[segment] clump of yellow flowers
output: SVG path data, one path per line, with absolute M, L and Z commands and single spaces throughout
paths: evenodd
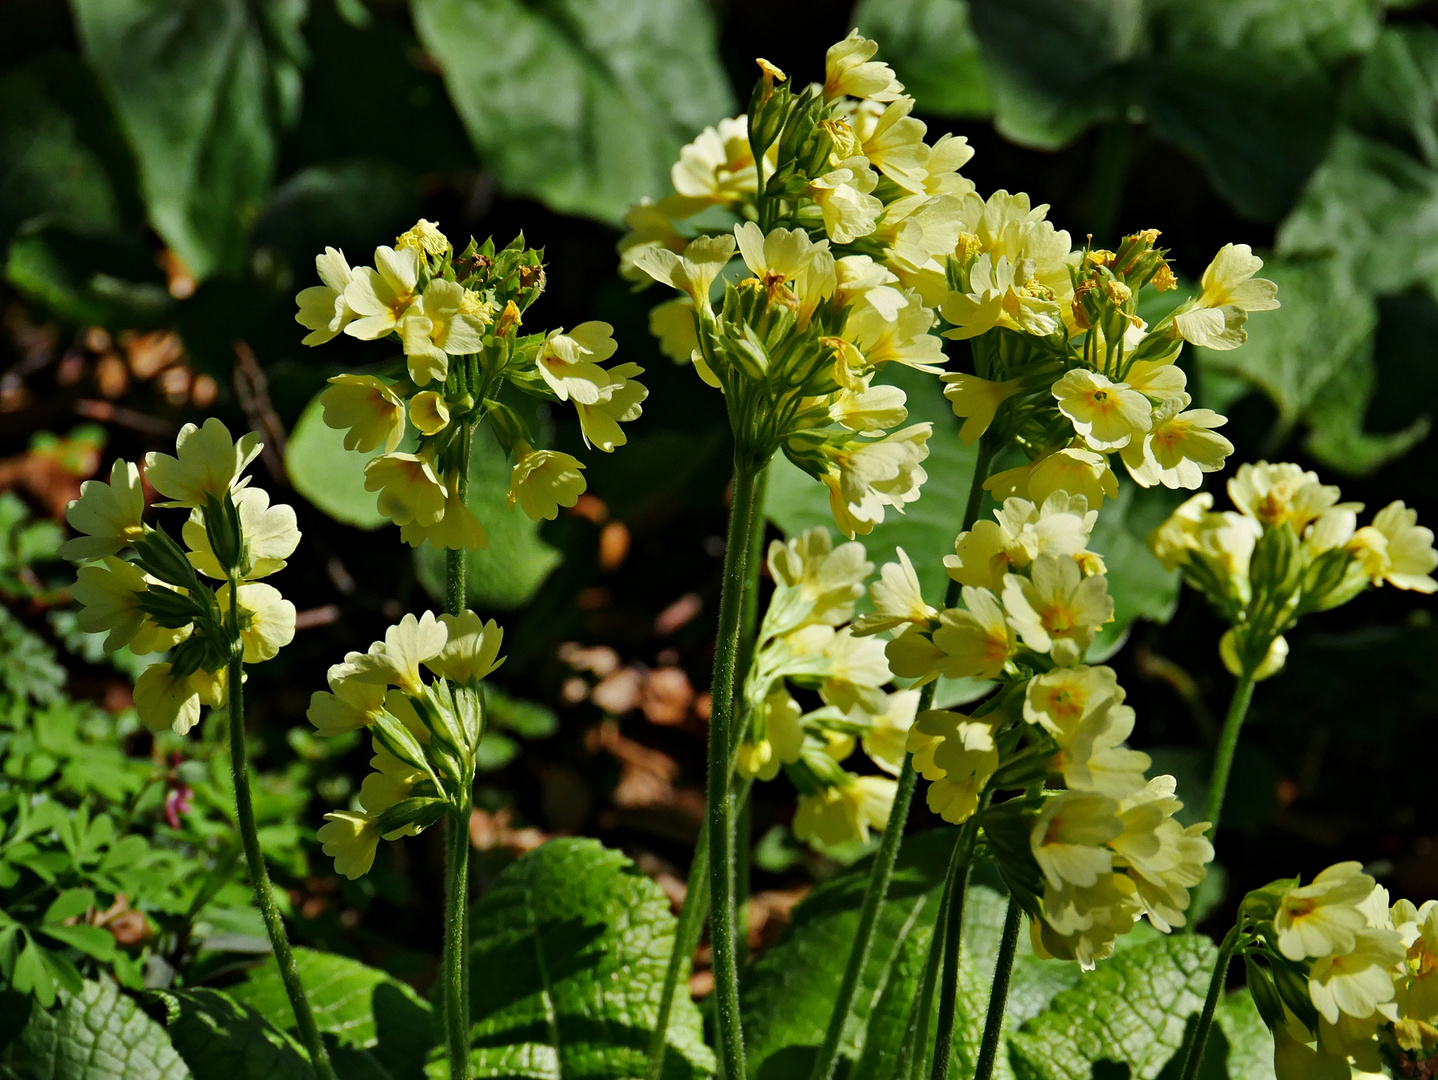
M 1258 681 L 1282 669 L 1289 649 L 1284 635 L 1304 614 L 1340 607 L 1368 587 L 1390 584 L 1397 588 L 1432 594 L 1438 587 L 1431 573 L 1438 565 L 1433 530 L 1417 525 L 1416 513 L 1397 500 L 1379 511 L 1368 524 L 1358 528 L 1357 516 L 1363 504 L 1341 501 L 1338 487 L 1321 483 L 1317 474 L 1293 463 L 1242 464 L 1227 488 L 1234 510 L 1214 512 L 1212 495 L 1204 492 L 1185 501 L 1149 538 L 1149 546 L 1168 569 L 1181 568 L 1186 581 L 1206 597 L 1230 627 L 1219 644 L 1222 658 L 1232 674 Z
M 616 351 L 610 324 L 591 320 L 572 329 L 520 334 L 523 316 L 545 287 L 542 252 L 526 247 L 522 235 L 497 252 L 492 241 L 471 242 L 458 253 L 435 225 L 423 219 L 389 246 L 376 247 L 373 266 L 350 267 L 343 253 L 331 247 L 315 261 L 322 284 L 299 293 L 296 320 L 311 331 L 303 342 L 317 346 L 343 333 L 361 340 L 385 340 L 400 346 L 404 356 L 369 373 L 336 375 L 321 398 L 326 424 L 346 431 L 345 448 L 361 451 L 384 450 L 365 467 L 366 489 L 378 492 L 378 510 L 399 526 L 406 543 L 454 550 L 487 547 L 487 531 L 464 502 L 470 442 L 475 424 L 486 420 L 500 446 L 515 458 L 508 501 L 535 520 L 556 518 L 559 506 L 573 506 L 584 489 L 583 464 L 571 455 L 540 447 L 521 411 L 500 399 L 507 386 L 533 398 L 574 405 L 586 444 L 609 453 L 627 440 L 621 424 L 637 419 L 648 390 L 635 379 L 643 370 L 632 362 L 603 367 Z
M 322 737 L 366 729 L 373 738 L 373 772 L 362 782 L 358 810 L 330 812 L 317 834 L 338 872 L 354 879 L 370 871 L 379 841 L 417 833 L 448 814 L 467 824 L 479 746 L 486 726 L 481 682 L 501 664 L 502 632 L 494 621 L 483 622 L 468 609 L 459 615 L 407 614 L 365 653 L 352 652 L 328 671 L 329 691 L 314 692 L 307 716 Z
M 109 482 L 88 480 L 66 513 L 70 525 L 80 534 L 63 545 L 62 555 L 83 561 L 72 593 L 79 603 L 78 622 L 86 632 L 105 633 L 108 652 L 127 646 L 138 655 L 169 652 L 169 659 L 149 664 L 137 679 L 134 696 L 137 713 L 149 728 L 186 734 L 198 722 L 202 706 L 223 707 L 228 697 L 229 665 L 237 652 L 246 665 L 271 659 L 294 638 L 295 608 L 275 587 L 260 580 L 282 569 L 300 541 L 293 508 L 275 504 L 243 474 L 263 446 L 252 432 L 234 441 L 220 419 L 209 418 L 202 427 L 187 423 L 178 434 L 175 456 L 152 452 L 145 457 L 144 479 L 167 500 L 157 505 L 190 511 L 180 531 L 184 548 L 167 532 L 144 521 L 145 504 L 138 465 L 121 459 L 113 463 Z
M 890 814 L 908 730 L 914 718 L 919 696 L 916 690 L 884 691 L 892 678 L 881 643 L 856 636 L 850 622 L 873 567 L 859 542 L 833 546 L 827 529 L 818 526 L 787 542 L 771 542 L 767 561 L 776 586 L 755 642 L 754 657 L 744 682 L 736 766 L 741 776 L 773 780 L 782 769 L 800 793 L 794 827 L 797 837 L 831 846 L 853 841 L 868 842 L 871 828 L 882 828 Z M 842 766 L 860 743 L 869 759 L 888 776 L 856 775 Z M 818 692 L 821 706 L 805 711 L 793 694 L 794 687 Z
M 1248 894 L 1241 905 L 1238 924 L 1225 942 L 1226 952 L 1244 955 L 1248 989 L 1274 1037 L 1277 1080 L 1322 1080 L 1382 1072 L 1385 1066 L 1396 1076 L 1427 1075 L 1438 1052 L 1438 901 L 1429 900 L 1420 907 L 1403 898 L 1390 905 L 1388 892 L 1353 861 L 1329 866 L 1305 886 L 1297 879 L 1280 880 Z
M 1150 757 L 1124 746 L 1136 723 L 1112 668 L 1082 663 L 1095 634 L 1113 616 L 1103 560 L 1086 548 L 1097 516 L 1083 496 L 1057 491 L 1040 505 L 1012 496 L 986 521 L 959 535 L 945 563 L 951 579 L 960 584 L 963 606 L 939 611 L 923 601 L 911 562 L 901 549 L 870 590 L 875 610 L 856 621 L 857 634 L 894 633 L 886 649 L 893 673 L 924 683 L 940 676 L 993 680 L 994 692 L 969 714 L 935 708 L 918 713 L 906 740 L 917 770 L 928 782 L 929 808 L 954 824 L 976 819 L 1013 896 L 1027 911 L 1037 954 L 1076 960 L 1087 969 L 1112 952 L 1117 937 L 1128 932 L 1142 915 L 1163 932 L 1185 924 L 1190 890 L 1204 880 L 1213 852 L 1205 821 L 1185 828 L 1174 819 L 1181 807 L 1173 776 L 1146 777 Z M 1028 794 L 989 806 L 994 794 L 1028 789 Z

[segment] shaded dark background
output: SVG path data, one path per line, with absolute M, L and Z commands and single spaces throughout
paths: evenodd
M 169 447 L 180 424 L 214 413 L 232 426 L 288 432 L 329 375 L 376 360 L 378 347 L 343 338 L 316 352 L 300 346 L 292 295 L 312 282 L 311 256 L 329 243 L 356 261 L 423 215 L 453 238 L 524 235 L 547 252 L 548 286 L 530 321 L 553 327 L 603 317 L 652 391 L 626 445 L 611 456 L 585 453 L 590 498 L 540 531 L 563 562 L 516 607 L 478 606 L 504 623 L 509 660 L 497 683 L 558 717 L 554 735 L 515 739 L 515 756 L 483 777 L 475 836 L 487 875 L 545 834 L 582 832 L 624 849 L 672 889 L 682 881 L 702 811 L 704 708 L 722 556 L 728 438 L 718 397 L 656 352 L 645 323 L 654 292 L 635 293 L 615 273 L 616 223 L 555 212 L 494 160 L 504 152 L 469 134 L 403 3 L 314 0 L 301 26 L 306 56 L 296 114 L 277 126 L 277 155 L 264 200 L 240 213 L 243 255 L 196 283 L 147 220 L 136 158 L 85 55 L 66 4 L 0 3 L 0 250 L 9 250 L 0 297 L 0 487 L 16 490 L 38 515 L 59 516 L 79 479 L 110 459 Z M 1111 246 L 1123 232 L 1156 226 L 1190 282 L 1225 241 L 1249 243 L 1266 255 L 1313 205 L 1348 207 L 1327 248 L 1292 239 L 1279 261 L 1320 271 L 1313 321 L 1283 326 L 1305 340 L 1297 359 L 1267 338 L 1247 371 L 1243 352 L 1188 360 L 1197 395 L 1228 413 L 1236 463 L 1263 457 L 1300 460 L 1373 510 L 1401 497 L 1430 525 L 1438 518 L 1438 461 L 1423 422 L 1438 400 L 1438 277 L 1423 261 L 1438 263 L 1438 160 L 1423 134 L 1438 140 L 1438 34 L 1431 5 L 1344 16 L 1337 3 L 1196 3 L 1187 18 L 1173 4 L 1151 3 L 1138 41 L 1121 47 L 1102 4 L 959 3 L 779 4 L 742 1 L 715 5 L 717 57 L 744 101 L 755 55 L 773 60 L 801 82 L 821 73 L 823 51 L 856 21 L 874 34 L 913 92 L 931 131 L 966 134 L 978 152 L 964 170 L 981 192 L 1027 190 L 1059 226 Z M 1229 903 L 1263 881 L 1360 859 L 1399 895 L 1438 896 L 1438 820 L 1431 791 L 1438 703 L 1438 635 L 1427 599 L 1382 588 L 1296 629 L 1287 670 L 1258 688 L 1230 790 L 1222 849 Z M 400 613 L 432 606 L 394 529 L 361 531 L 334 520 L 296 494 L 275 457 L 257 464 L 257 481 L 297 507 L 306 541 L 277 583 L 304 614 L 294 645 L 253 673 L 250 724 L 266 743 L 259 767 L 280 771 L 303 750 L 304 708 L 330 664 L 377 637 Z M 1140 718 L 1133 742 L 1175 773 L 1195 805 L 1232 681 L 1216 658 L 1220 627 L 1196 596 L 1185 592 L 1167 626 L 1141 621 L 1113 662 Z M 287 882 L 299 908 L 298 938 L 419 974 L 437 938 L 440 846 L 430 835 L 385 846 L 374 873 L 358 882 L 335 881 L 315 846 L 309 873 Z M 794 796 L 784 781 L 759 787 L 753 809 L 755 930 L 836 865 L 782 839 Z M 36 158 L 35 86 L 101 171 L 114 213 L 87 214 L 79 157 Z M 319 762 L 309 821 L 348 801 L 369 756 L 362 748 Z M 67 656 L 71 693 L 123 710 L 129 686 L 115 670 Z M 104 452 L 61 464 L 36 435 L 70 433 L 85 422 L 104 428 Z M 1332 388 L 1299 401 L 1274 392 L 1275 369 L 1300 382 L 1326 363 Z M 53 639 L 45 603 L 5 596 L 5 604 L 35 632 Z M 1324 319 L 1371 306 L 1378 319 L 1352 343 Z M 1362 170 L 1337 154 L 1352 132 L 1383 148 Z M 1404 48 L 1434 80 L 1404 79 L 1387 48 Z M 553 415 L 556 447 L 582 450 L 572 417 Z M 1205 21 L 1230 27 L 1217 45 L 1193 28 Z M 565 24 L 565 4 L 536 4 L 532 10 Z M 1309 12 L 1309 38 L 1278 32 Z M 94 268 L 125 287 L 97 288 Z M 915 828 L 935 824 L 917 805 Z

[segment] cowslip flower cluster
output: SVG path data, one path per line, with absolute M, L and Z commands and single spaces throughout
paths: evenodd
M 1350 1071 L 1380 1073 L 1385 1065 L 1397 1076 L 1426 1075 L 1438 1053 L 1438 901 L 1430 900 L 1418 907 L 1403 898 L 1389 906 L 1389 894 L 1354 861 L 1329 866 L 1305 886 L 1298 879 L 1282 880 L 1248 894 L 1240 910 L 1240 925 L 1250 993 L 1275 1039 L 1275 1070 L 1279 1080 L 1350 1076 Z
M 925 682 L 940 675 L 994 680 L 995 692 L 969 714 L 942 708 L 919 713 L 909 731 L 907 745 L 918 773 L 928 781 L 929 809 L 956 825 L 976 818 L 1015 897 L 1028 911 L 1035 952 L 1093 967 L 1143 915 L 1163 932 L 1185 924 L 1190 890 L 1203 880 L 1213 855 L 1206 822 L 1185 828 L 1174 817 L 1181 808 L 1172 776 L 1146 777 L 1150 758 L 1125 746 L 1136 719 L 1112 668 L 1081 663 L 1099 627 L 1113 615 L 1101 558 L 1086 548 L 1097 516 L 1083 496 L 1058 491 L 1039 505 L 1011 496 L 994 515 L 958 537 L 945 568 L 962 587 L 963 607 L 939 611 L 923 603 L 914 569 L 902 550 L 870 590 L 875 610 L 855 623 L 858 634 L 895 633 L 886 648 L 893 672 Z M 996 792 L 1026 790 L 1030 793 L 990 806 Z
M 1262 680 L 1282 669 L 1289 649 L 1284 635 L 1303 614 L 1340 607 L 1368 587 L 1386 584 L 1422 593 L 1438 591 L 1432 572 L 1438 564 L 1433 531 L 1416 523 L 1416 513 L 1397 500 L 1378 512 L 1367 526 L 1357 526 L 1361 503 L 1340 502 L 1340 490 L 1295 464 L 1262 462 L 1242 465 L 1227 486 L 1234 510 L 1212 511 L 1213 495 L 1201 492 L 1185 502 L 1147 538 L 1150 547 L 1167 569 L 1180 568 L 1186 581 L 1205 596 L 1230 626 L 1220 642 L 1221 658 L 1232 673 Z
M 622 274 L 643 285 L 653 278 L 681 295 L 652 309 L 651 326 L 671 358 L 693 364 L 700 377 L 723 392 L 740 452 L 761 463 L 778 450 L 827 486 L 836 523 L 846 536 L 870 532 L 890 508 L 899 511 L 919 497 L 931 425 L 908 425 L 904 392 L 876 381 L 886 365 L 899 364 L 936 374 L 945 361 L 933 303 L 917 290 L 922 274 L 943 274 L 942 259 L 956 241 L 961 197 L 974 186 L 957 171 L 972 156 L 966 140 L 949 135 L 928 144 L 925 125 L 910 115 L 914 105 L 888 67 L 871 59 L 878 46 L 854 32 L 827 52 L 825 82 L 794 92 L 783 73 L 764 60 L 747 115 L 722 121 L 684 148 L 672 171 L 674 194 L 630 209 L 630 232 L 619 242 Z M 744 270 L 730 272 L 737 251 Z M 722 301 L 712 296 L 722 281 Z
M 373 744 L 372 772 L 363 780 L 356 809 L 328 813 L 318 835 L 325 853 L 334 858 L 337 872 L 354 879 L 370 871 L 379 840 L 416 834 L 447 814 L 467 822 L 479 744 L 486 728 L 481 682 L 501 664 L 502 631 L 493 620 L 483 623 L 473 611 L 459 615 L 407 614 L 365 653 L 352 652 L 327 672 L 329 690 L 313 693 L 307 716 L 320 735 L 331 736 L 362 729 L 370 731 Z
M 187 423 L 178 434 L 175 455 L 147 453 L 143 477 L 165 500 L 157 506 L 189 510 L 181 531 L 184 548 L 164 530 L 146 523 L 141 471 L 132 461 L 116 460 L 108 481 L 89 480 L 67 510 L 67 519 L 78 534 L 60 549 L 63 556 L 82 562 L 72 593 L 80 605 L 78 625 L 87 632 L 104 634 L 107 652 L 127 647 L 138 656 L 169 652 L 168 658 L 151 663 L 137 678 L 133 697 L 138 715 L 149 728 L 187 734 L 199 720 L 202 705 L 222 707 L 228 699 L 229 662 L 236 653 L 246 665 L 270 660 L 294 637 L 296 608 L 273 586 L 260 580 L 282 570 L 301 538 L 291 506 L 271 505 L 267 493 L 251 485 L 244 472 L 263 447 L 255 433 L 233 440 L 221 420 L 209 418 L 202 427 Z
M 736 765 L 740 775 L 772 781 L 782 769 L 800 793 L 793 830 L 801 840 L 833 845 L 868 839 L 871 828 L 882 828 L 891 811 L 908 732 L 918 705 L 917 691 L 884 691 L 892 678 L 880 643 L 855 636 L 849 624 L 873 566 L 857 541 L 833 547 L 827 528 L 819 527 L 769 547 L 768 564 L 776 586 L 758 634 L 753 659 L 744 682 Z M 843 767 L 858 745 L 884 775 L 858 775 Z M 806 711 L 795 697 L 795 689 L 817 692 L 820 706 Z
M 572 455 L 541 448 L 519 411 L 500 400 L 505 389 L 575 407 L 586 444 L 609 453 L 627 441 L 622 425 L 639 417 L 648 390 L 635 379 L 643 370 L 630 362 L 604 367 L 616 351 L 610 324 L 591 320 L 570 330 L 520 335 L 523 315 L 545 287 L 542 252 L 526 248 L 522 235 L 498 252 L 490 239 L 457 252 L 437 226 L 423 219 L 390 247 L 376 247 L 373 266 L 350 267 L 343 253 L 331 247 L 315 261 L 322 284 L 299 292 L 296 320 L 310 330 L 303 343 L 317 346 L 343 333 L 361 340 L 386 340 L 401 346 L 404 358 L 367 373 L 335 375 L 321 398 L 327 425 L 345 431 L 346 449 L 383 452 L 365 466 L 366 488 L 378 493 L 378 511 L 398 525 L 406 543 L 452 549 L 488 547 L 487 531 L 465 503 L 463 490 L 474 424 L 486 419 L 500 446 L 515 457 L 508 500 L 534 520 L 555 518 L 560 506 L 573 506 L 585 488 L 582 463 Z

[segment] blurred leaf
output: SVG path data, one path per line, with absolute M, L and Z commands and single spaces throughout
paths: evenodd
M 576 1079 L 643 1075 L 648 1035 L 654 1022 L 676 926 L 667 897 L 653 881 L 638 873 L 626 857 L 589 839 L 555 839 L 530 852 L 506 869 L 473 908 L 474 971 L 504 976 L 475 978 L 472 988 L 473 1021 L 471 1061 L 476 1075 Z M 704 1042 L 698 1009 L 686 995 L 679 996 L 669 1023 L 665 1078 L 702 1077 L 712 1074 L 715 1060 Z M 446 1067 L 436 1061 L 430 1074 L 438 1078 Z
M 11 242 L 4 275 L 15 288 L 69 324 L 98 325 L 112 329 L 143 328 L 157 324 L 171 308 L 171 299 L 150 253 L 141 244 L 77 235 L 57 225 L 29 229 Z
M 1109 569 L 1109 591 L 1114 603 L 1114 620 L 1101 629 L 1088 653 L 1090 663 L 1109 657 L 1121 646 L 1135 619 L 1145 618 L 1163 625 L 1173 616 L 1180 589 L 1179 573 L 1166 571 L 1146 545 L 1146 537 L 1191 493 L 1184 491 L 1173 492 L 1161 487 L 1143 489 L 1123 478 L 1118 498 L 1103 502 L 1088 547 L 1103 556 Z
M 477 767 L 481 774 L 496 771 L 511 763 L 519 754 L 519 744 L 513 739 L 499 732 L 488 732 L 480 744 L 476 757 Z
M 59 697 L 67 677 L 65 669 L 56 662 L 54 652 L 44 640 L 31 632 L 6 608 L 0 606 L 0 655 L 5 659 L 0 665 L 0 684 L 8 693 L 21 700 L 28 698 L 39 704 L 52 701 Z
M 562 559 L 561 552 L 540 538 L 540 524 L 529 519 L 518 507 L 511 508 L 506 504 L 512 467 L 487 427 L 481 425 L 473 434 L 467 504 L 488 531 L 489 547 L 468 553 L 466 561 L 469 605 L 481 611 L 507 611 L 517 609 L 531 599 Z M 420 582 L 435 600 L 443 601 L 445 585 L 445 553 L 427 544 L 415 549 L 415 567 Z
M 1196 934 L 1161 938 L 1122 952 L 1093 971 L 1084 973 L 1074 988 L 1057 994 L 1048 1008 L 1008 1036 L 1010 1051 L 1018 1076 L 1041 1080 L 1090 1080 L 1096 1061 L 1126 1062 L 1134 1080 L 1154 1080 L 1182 1045 L 1187 1018 L 1201 1009 L 1217 951 L 1209 940 Z
M 916 99 L 919 112 L 940 117 L 987 118 L 993 110 L 986 72 L 979 56 L 978 42 L 971 27 L 966 0 L 860 0 L 851 20 L 865 34 L 880 44 L 878 57 L 890 63 L 905 86 L 905 91 Z
M 1247 991 L 1239 990 L 1224 995 L 1215 1011 L 1215 1019 L 1228 1043 L 1227 1074 L 1234 1080 L 1274 1080 L 1273 1038 Z
M 53 1011 L 33 1010 L 27 1025 L 4 1051 L 3 1062 L 22 1077 L 52 1077 L 67 1080 L 191 1080 L 194 1076 L 169 1041 L 164 1029 L 140 1010 L 136 1004 L 110 981 L 85 981 L 78 993 L 64 995 L 60 1007 Z
M 527 739 L 547 738 L 557 732 L 559 725 L 557 714 L 551 709 L 541 703 L 515 698 L 494 686 L 487 686 L 485 693 L 485 702 L 489 724 L 493 727 L 501 727 Z
M 395 1080 L 407 1080 L 419 1076 L 426 1056 L 435 1039 L 430 1007 L 412 989 L 382 971 L 338 955 L 300 948 L 295 950 L 296 968 L 308 995 L 319 1031 L 344 1049 L 369 1052 L 363 1056 L 377 1061 Z M 245 981 L 229 989 L 229 996 L 282 1031 L 294 1032 L 294 1015 L 273 959 L 250 972 Z M 337 1059 L 336 1064 L 342 1075 L 350 1075 Z M 352 1068 L 363 1068 L 364 1059 L 360 1057 Z
M 645 196 L 661 197 L 669 190 L 668 171 L 683 144 L 736 107 L 717 56 L 713 16 L 702 0 L 466 0 L 411 0 L 419 38 L 444 71 L 449 92 L 477 150 L 506 192 L 537 198 L 555 210 L 618 222 L 630 204 Z
M 308 0 L 176 0 L 159 13 L 148 0 L 72 0 L 71 5 L 85 56 L 95 70 L 119 118 L 138 165 L 141 188 L 153 227 L 196 276 L 203 277 L 242 266 L 246 231 L 263 205 L 275 167 L 277 130 L 297 115 L 304 44 L 299 32 Z
M 169 1038 L 196 1080 L 234 1080 L 245 1077 L 262 1077 L 266 1080 L 313 1080 L 313 1073 L 306 1055 L 295 1041 L 280 1031 L 260 1014 L 216 990 L 199 988 L 187 991 L 158 993 L 154 996 L 166 1007 Z
M 365 490 L 364 466 L 383 451 L 381 447 L 367 453 L 346 450 L 343 445 L 346 432 L 326 426 L 323 417 L 323 408 L 317 395 L 305 409 L 290 435 L 285 458 L 286 473 L 296 490 L 322 511 L 335 519 L 362 529 L 376 529 L 388 522 L 377 510 L 377 493 Z

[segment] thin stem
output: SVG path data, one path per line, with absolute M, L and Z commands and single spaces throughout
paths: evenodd
M 1232 764 L 1242 725 L 1246 716 L 1252 696 L 1254 684 L 1252 676 L 1246 674 L 1239 677 L 1223 727 L 1216 755 L 1207 804 L 1207 819 L 1211 823 L 1208 836 L 1211 842 L 1216 835 Z
M 972 818 L 963 826 L 956 843 L 956 853 L 950 871 L 955 880 L 948 909 L 944 914 L 944 923 L 942 927 L 944 951 L 934 1052 L 930 1074 L 931 1080 L 947 1080 L 952 1052 L 953 1037 L 956 1015 L 956 998 L 959 973 L 961 936 L 964 908 L 973 859 L 972 854 L 977 835 L 976 819 Z
M 951 854 L 934 927 L 934 933 L 914 1006 L 911 1012 L 911 1026 L 914 1050 L 908 1075 L 913 1080 L 920 1080 L 928 1072 L 930 1043 L 929 1034 L 933 1018 L 934 994 L 945 959 L 945 931 L 956 885 L 966 879 L 960 868 L 964 846 L 965 825 L 961 830 Z
M 1022 908 L 1011 896 L 1008 903 L 993 979 L 991 992 L 974 1080 L 990 1080 L 995 1066 L 1006 1007 L 1006 1003 L 1016 951 L 1019 931 L 1022 920 Z
M 446 1036 L 451 1080 L 466 1080 L 470 1077 L 469 1062 L 469 1025 L 467 1011 L 467 969 L 466 928 L 467 884 L 469 860 L 468 814 L 466 806 L 461 817 L 450 816 L 446 822 L 445 898 L 443 966 Z
M 1222 942 L 1199 1021 L 1189 1048 L 1180 1080 L 1195 1080 L 1198 1074 L 1217 1005 L 1225 983 L 1227 970 L 1233 954 L 1241 939 L 1240 927 L 1236 926 L 1231 929 Z
M 837 1064 L 843 1031 L 863 972 L 869 961 L 879 917 L 892 877 L 917 780 L 911 755 L 906 754 L 899 776 L 893 806 L 872 866 L 853 943 L 824 1038 L 816 1057 L 810 1080 L 830 1080 Z M 959 532 L 969 531 L 977 520 L 983 497 L 983 483 L 987 478 L 994 451 L 991 440 L 985 438 L 980 441 L 975 468 Z M 918 708 L 920 712 L 932 707 L 937 684 L 936 679 L 922 687 Z M 958 600 L 959 584 L 951 580 L 947 583 L 944 606 L 952 607 Z
M 467 552 L 462 548 L 445 550 L 446 578 L 446 610 L 453 615 L 460 615 L 466 610 L 467 602 L 466 580 Z M 459 499 L 462 503 L 467 500 L 470 437 L 472 429 L 467 425 L 460 437 L 462 441 L 462 462 L 457 481 Z
M 669 1023 L 684 963 L 692 958 L 699 941 L 708 907 L 709 835 L 707 830 L 701 830 L 697 840 L 688 878 L 685 897 L 676 926 L 674 944 L 661 995 L 656 1023 L 650 1039 L 648 1080 L 660 1080 L 663 1073 Z
M 729 519 L 713 678 L 708 752 L 707 811 L 710 855 L 711 931 L 719 1056 L 726 1080 L 744 1080 L 745 1066 L 740 1013 L 735 931 L 733 804 L 729 781 L 729 767 L 735 694 L 744 596 L 753 531 L 757 516 L 758 470 L 736 454 L 732 501 Z
M 230 583 L 230 629 L 235 642 L 228 665 L 229 733 L 231 760 L 238 823 L 253 892 L 268 934 L 283 984 L 290 1001 L 301 1038 L 309 1054 L 313 1068 L 319 1080 L 337 1080 L 298 972 L 282 919 L 274 900 L 258 836 L 251 795 L 245 738 L 243 691 L 243 654 L 238 638 L 238 581 L 232 577 Z
M 749 962 L 748 936 L 749 930 L 749 903 L 751 892 L 752 802 L 747 798 L 737 799 L 738 811 L 736 818 L 735 841 L 735 872 L 736 886 L 735 893 L 736 925 L 735 932 L 737 965 L 742 970 Z

